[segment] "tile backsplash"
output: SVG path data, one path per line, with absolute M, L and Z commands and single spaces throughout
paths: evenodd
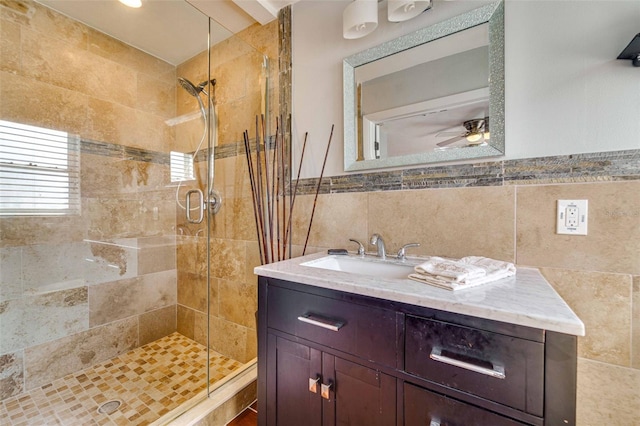
M 387 172 L 330 177 L 323 182 L 314 217 L 310 241 L 312 252 L 341 247 L 354 251 L 356 247 L 348 238 L 355 238 L 366 244 L 374 231 L 382 235 L 391 253 L 410 241 L 420 243 L 421 247 L 411 249 L 413 254 L 451 256 L 481 255 L 514 262 L 520 266 L 537 267 L 586 325 L 586 336 L 578 339 L 578 425 L 614 424 L 631 425 L 640 413 L 640 306 L 640 150 L 628 151 L 505 161 L 493 164 L 427 167 L 411 171 Z M 589 199 L 589 233 L 585 236 L 557 235 L 555 229 L 557 199 Z M 296 198 L 294 240 L 297 254 L 301 252 L 314 199 L 312 190 Z M 478 178 L 467 178 L 476 170 L 501 170 L 500 176 L 490 181 Z M 316 179 L 309 179 L 299 187 L 315 189 Z M 420 189 L 414 189 L 415 176 L 422 176 Z M 397 182 L 390 187 L 383 177 L 390 176 Z

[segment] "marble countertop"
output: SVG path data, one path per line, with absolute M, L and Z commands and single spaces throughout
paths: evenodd
M 408 279 L 397 279 L 377 277 L 305 266 L 300 264 L 327 256 L 326 252 L 309 255 L 254 268 L 255 275 L 291 281 L 323 288 L 394 301 L 493 320 L 580 336 L 585 336 L 584 324 L 540 273 L 537 269 L 517 267 L 517 275 L 470 289 L 452 291 L 438 288 Z

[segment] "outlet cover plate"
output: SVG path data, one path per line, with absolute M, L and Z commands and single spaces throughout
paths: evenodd
M 587 235 L 588 213 L 588 200 L 557 200 L 557 223 L 556 232 L 557 234 L 580 235 Z

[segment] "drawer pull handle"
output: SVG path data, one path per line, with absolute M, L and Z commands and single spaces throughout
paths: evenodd
M 344 324 L 344 322 L 329 319 L 320 317 L 310 314 L 306 314 L 302 316 L 298 316 L 298 320 L 306 323 L 327 329 L 334 331 L 338 331 Z
M 440 426 L 440 424 L 441 424 L 439 419 L 431 419 L 429 426 Z
M 505 379 L 506 377 L 504 367 L 498 365 L 492 364 L 493 368 L 489 368 L 481 366 L 468 362 L 456 359 L 443 355 L 440 348 L 435 347 L 431 350 L 430 358 L 436 361 L 455 366 L 472 371 L 500 379 Z
M 333 384 L 333 383 L 330 382 L 329 384 L 321 384 L 321 395 L 323 399 L 329 400 L 330 398 L 330 390 Z
M 317 376 L 317 379 L 309 378 L 309 391 L 313 393 L 317 393 L 317 387 L 318 383 L 320 380 L 320 376 Z

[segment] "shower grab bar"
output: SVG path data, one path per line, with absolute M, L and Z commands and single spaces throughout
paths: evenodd
M 204 197 L 203 192 L 199 189 L 189 190 L 186 194 L 186 218 L 189 223 L 195 224 L 199 224 L 203 221 L 204 217 Z M 199 215 L 197 219 L 191 218 L 191 195 L 194 193 L 198 194 L 198 205 Z

